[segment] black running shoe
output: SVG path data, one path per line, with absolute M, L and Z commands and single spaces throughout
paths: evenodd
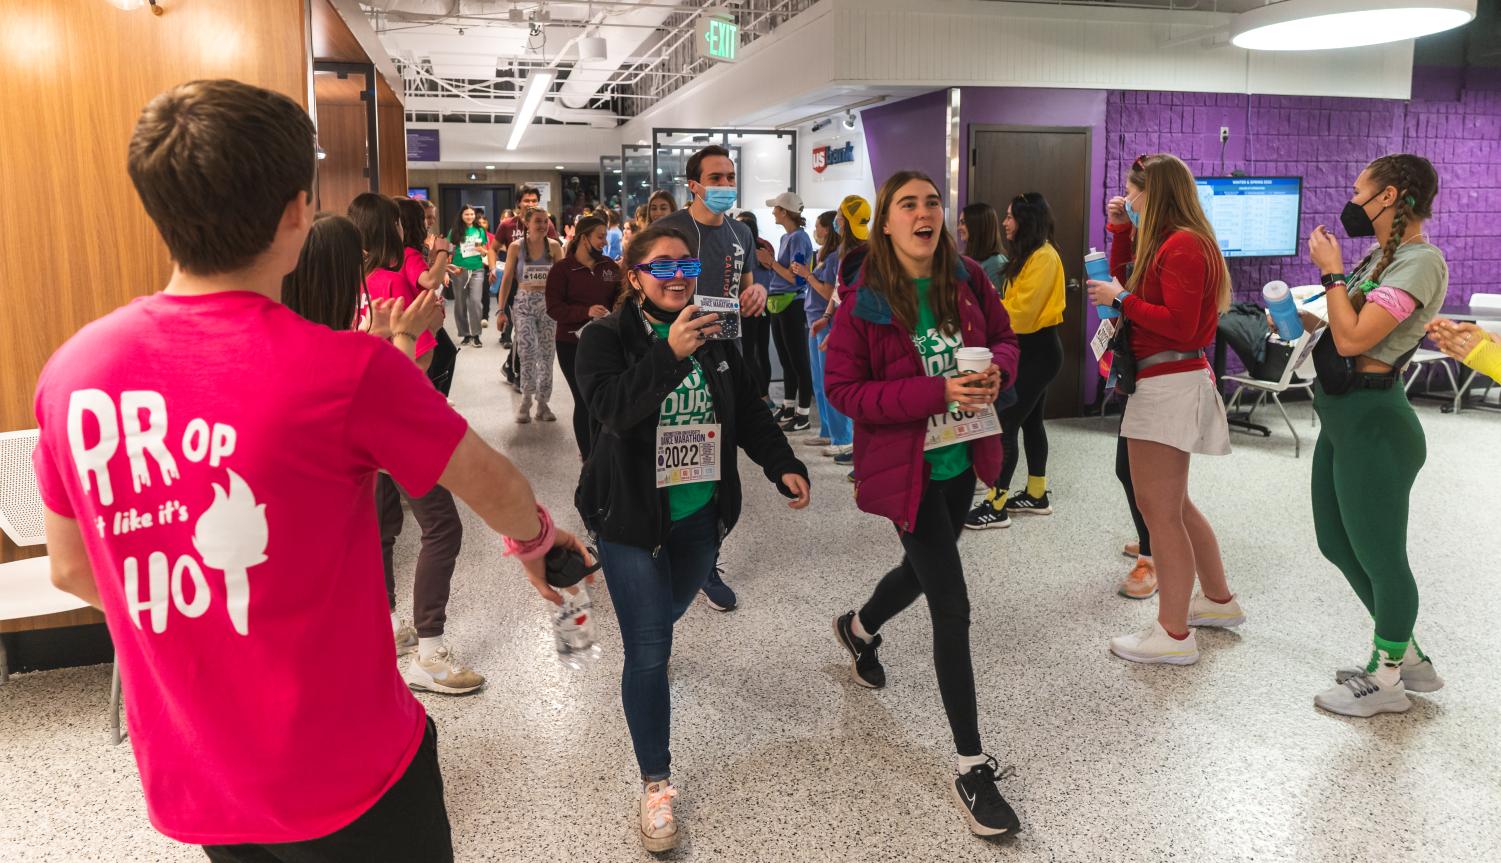
M 850 611 L 834 619 L 834 629 L 841 644 L 853 657 L 852 671 L 856 683 L 866 688 L 879 689 L 885 686 L 886 678 L 884 669 L 877 657 L 876 652 L 882 641 L 881 635 L 877 634 L 867 643 L 853 633 L 852 624 L 856 611 Z
M 965 520 L 965 528 L 979 530 L 997 528 L 1009 528 L 1011 521 L 1006 506 L 999 505 L 997 490 L 993 490 L 972 508 Z
M 956 773 L 952 781 L 952 790 L 973 832 L 981 836 L 995 836 L 1020 832 L 1019 821 L 1014 811 L 998 790 L 998 781 L 1014 773 L 1010 767 L 1001 772 L 994 758 L 987 756 L 987 761 L 963 774 Z
M 1005 509 L 1009 512 L 1017 514 L 1040 515 L 1047 515 L 1052 513 L 1049 497 L 1046 491 L 1040 498 L 1031 497 L 1024 489 L 1014 494 L 1005 504 Z
M 773 410 L 773 419 L 779 424 L 783 423 L 795 416 L 796 412 L 795 407 L 784 406 Z
M 781 428 L 784 433 L 794 433 L 808 430 L 810 427 L 810 419 L 809 414 L 798 413 L 794 412 L 793 416 L 781 423 Z

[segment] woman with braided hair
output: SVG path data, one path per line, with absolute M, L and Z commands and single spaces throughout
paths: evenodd
M 1354 358 L 1343 376 L 1321 363 L 1313 401 L 1321 423 L 1312 469 L 1312 501 L 1317 538 L 1322 554 L 1340 569 L 1374 619 L 1374 647 L 1366 666 L 1336 671 L 1336 685 L 1315 697 L 1315 705 L 1339 714 L 1361 717 L 1409 709 L 1408 691 L 1431 692 L 1443 686 L 1431 662 L 1412 639 L 1418 608 L 1418 590 L 1406 555 L 1410 491 L 1427 454 L 1424 433 L 1399 381 L 1403 370 L 1447 296 L 1448 270 L 1442 251 L 1427 242 L 1423 230 L 1440 182 L 1430 161 L 1412 154 L 1379 157 L 1362 171 L 1340 218 L 1346 234 L 1353 238 L 1374 237 L 1378 244 L 1347 277 L 1339 241 L 1321 225 L 1308 238 L 1311 261 L 1320 268 L 1328 294 L 1327 333 L 1340 358 Z M 1325 322 L 1305 313 L 1305 325 L 1311 330 Z

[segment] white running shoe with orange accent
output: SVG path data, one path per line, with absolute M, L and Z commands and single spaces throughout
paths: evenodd
M 640 829 L 643 846 L 649 853 L 660 853 L 677 848 L 679 838 L 678 826 L 673 815 L 672 800 L 679 794 L 669 779 L 645 784 L 640 799 Z

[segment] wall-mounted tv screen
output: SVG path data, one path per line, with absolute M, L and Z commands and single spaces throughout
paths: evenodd
M 1301 177 L 1211 177 L 1196 179 L 1200 201 L 1215 231 L 1222 252 L 1227 258 L 1289 256 L 1298 254 L 1301 207 Z
M 429 200 L 430 194 L 429 187 L 409 187 L 407 196 L 415 200 Z

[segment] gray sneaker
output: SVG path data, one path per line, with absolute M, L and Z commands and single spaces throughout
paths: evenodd
M 1443 679 L 1437 675 L 1434 665 L 1429 658 L 1419 658 L 1417 651 L 1409 647 L 1401 662 L 1400 672 L 1403 685 L 1406 692 L 1429 693 L 1437 691 L 1445 685 Z M 1336 684 L 1342 684 L 1357 676 L 1364 674 L 1364 669 L 1355 667 L 1338 668 L 1335 676 Z
M 1315 705 L 1332 713 L 1361 718 L 1369 718 L 1384 712 L 1405 712 L 1412 706 L 1400 679 L 1390 686 L 1383 686 L 1374 673 L 1362 672 L 1315 696 Z
M 403 621 L 394 632 L 396 652 L 398 656 L 408 655 L 418 649 L 418 635 L 414 627 L 409 622 Z

